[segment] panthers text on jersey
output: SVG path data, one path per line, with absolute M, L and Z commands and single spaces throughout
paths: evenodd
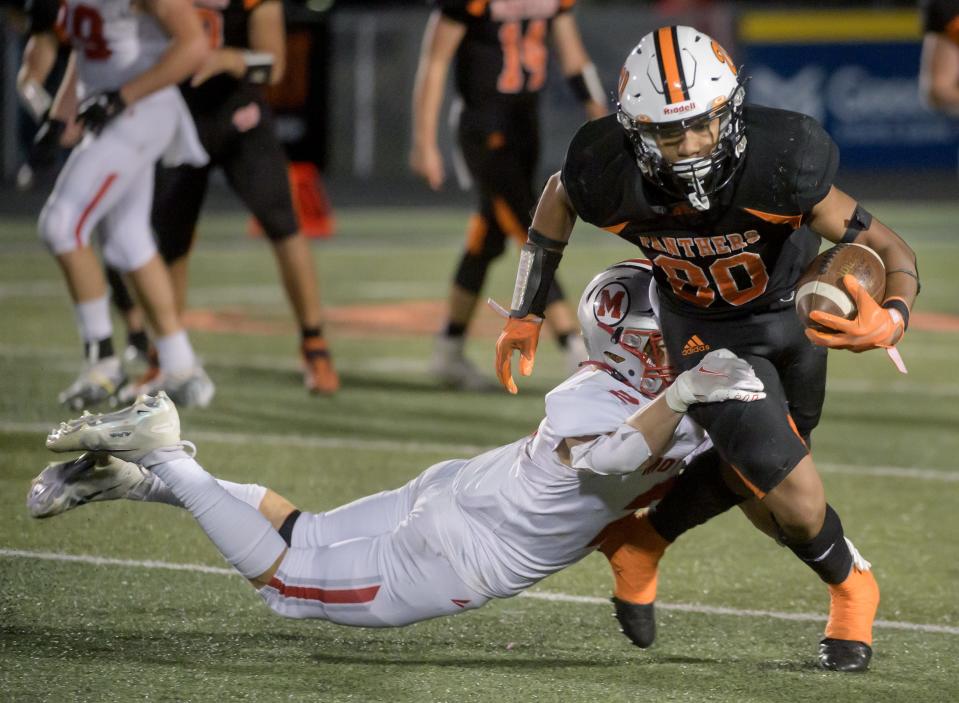
M 545 84 L 549 57 L 548 39 L 553 18 L 571 9 L 576 0 L 436 0 L 437 5 L 445 16 L 466 26 L 466 32 L 456 52 L 455 81 L 457 89 L 468 107 L 481 107 L 485 101 L 537 94 Z
M 676 203 L 643 177 L 625 132 L 614 114 L 585 124 L 572 139 L 562 171 L 563 185 L 578 216 L 640 247 L 653 265 L 663 304 L 692 315 L 720 318 L 759 308 L 788 295 L 801 272 L 818 250 L 819 237 L 801 226 L 809 211 L 829 193 L 838 165 L 838 147 L 814 119 L 798 113 L 751 105 L 743 109 L 747 142 L 743 163 L 731 183 L 719 192 L 716 203 L 706 212 L 695 212 L 686 202 Z
M 424 517 L 418 521 L 424 539 L 445 555 L 462 581 L 486 597 L 509 597 L 584 557 L 596 548 L 597 538 L 606 525 L 660 499 L 689 456 L 709 445 L 704 432 L 684 416 L 667 451 L 631 473 L 606 475 L 574 469 L 560 461 L 556 449 L 565 438 L 605 434 L 616 430 L 635 412 L 652 401 L 600 368 L 589 367 L 582 370 L 546 395 L 546 415 L 535 434 L 465 461 L 423 505 Z

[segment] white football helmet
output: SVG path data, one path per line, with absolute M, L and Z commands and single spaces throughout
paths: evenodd
M 593 278 L 587 286 L 579 302 L 578 316 L 590 361 L 608 367 L 647 397 L 654 397 L 665 389 L 675 378 L 675 371 L 669 364 L 662 336 L 650 303 L 649 289 L 652 278 L 652 267 L 649 261 L 638 259 L 624 261 L 609 267 Z
M 691 205 L 702 212 L 710 207 L 710 197 L 729 182 L 740 163 L 746 144 L 742 113 L 744 89 L 736 67 L 724 49 L 711 37 L 689 26 L 665 26 L 646 34 L 628 56 L 621 71 L 618 89 L 618 119 L 627 132 L 644 176 L 672 195 L 688 199 Z M 663 156 L 656 139 L 680 135 L 688 129 L 707 124 L 715 118 L 720 118 L 719 139 L 709 156 L 692 158 L 670 163 Z

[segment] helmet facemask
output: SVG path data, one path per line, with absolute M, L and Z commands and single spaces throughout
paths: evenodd
M 625 367 L 630 375 L 629 382 L 647 397 L 654 398 L 673 382 L 676 376 L 675 369 L 670 365 L 662 335 L 655 323 L 655 318 L 650 318 L 647 325 L 614 328 L 600 324 L 610 335 L 610 343 L 616 347 L 604 349 L 603 355 L 611 366 L 620 369 Z M 639 361 L 640 378 L 631 377 L 636 373 L 633 369 L 636 365 L 634 360 L 617 354 L 621 350 Z
M 628 135 L 641 171 L 645 177 L 671 196 L 688 200 L 697 211 L 709 210 L 711 197 L 729 183 L 741 163 L 741 157 L 747 144 L 742 116 L 744 93 L 743 83 L 737 81 L 734 91 L 706 113 L 671 122 L 659 123 L 632 120 L 620 106 L 617 116 Z M 688 130 L 711 129 L 712 120 L 719 120 L 717 142 L 710 154 L 671 162 L 664 157 L 659 145 L 661 140 L 680 138 Z

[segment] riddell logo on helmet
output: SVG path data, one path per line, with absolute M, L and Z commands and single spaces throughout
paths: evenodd
M 663 110 L 663 113 L 667 115 L 678 114 L 689 112 L 696 109 L 697 106 L 695 100 L 678 105 L 672 106 L 667 105 Z

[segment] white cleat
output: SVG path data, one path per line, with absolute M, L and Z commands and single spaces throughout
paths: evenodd
M 57 515 L 90 502 L 121 499 L 127 497 L 142 483 L 150 480 L 149 472 L 137 465 L 107 454 L 88 452 L 72 460 L 50 464 L 32 481 L 26 503 L 29 514 L 35 518 L 45 518 Z
M 451 338 L 440 335 L 436 338 L 436 342 L 430 364 L 430 371 L 444 386 L 459 390 L 486 392 L 497 390 L 498 386 L 492 379 L 482 374 L 470 360 L 464 356 L 464 338 Z
M 115 355 L 88 364 L 80 373 L 74 382 L 66 389 L 59 394 L 58 401 L 75 411 L 101 403 L 113 397 L 126 379 L 120 360 Z
M 56 452 L 83 451 L 108 452 L 128 461 L 136 461 L 154 449 L 180 444 L 180 426 L 176 406 L 166 394 L 161 390 L 155 397 L 140 396 L 132 406 L 107 414 L 91 414 L 86 412 L 79 418 L 63 422 L 49 433 L 45 447 Z
M 215 394 L 215 386 L 203 368 L 198 365 L 189 371 L 176 374 L 161 372 L 150 374 L 142 382 L 129 384 L 121 389 L 117 396 L 118 402 L 129 403 L 142 395 L 153 395 L 163 391 L 180 407 L 208 407 Z

